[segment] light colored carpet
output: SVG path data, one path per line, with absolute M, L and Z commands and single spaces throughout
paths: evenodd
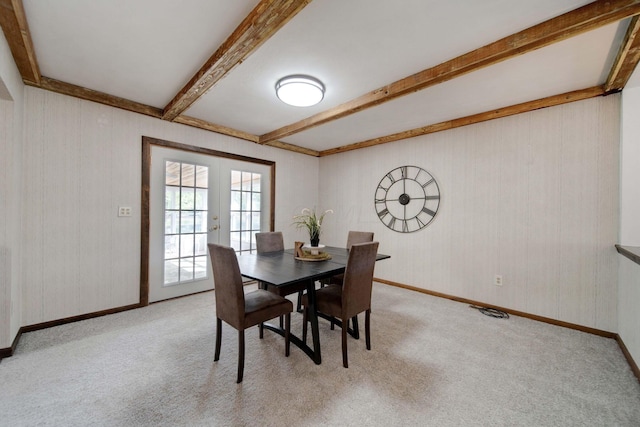
M 268 330 L 260 341 L 257 328 L 248 330 L 244 382 L 236 385 L 237 332 L 224 325 L 221 360 L 213 363 L 215 336 L 214 292 L 210 292 L 156 304 L 149 307 L 24 334 L 14 355 L 0 363 L 0 426 L 22 426 L 414 426 L 640 426 L 640 386 L 614 340 L 517 317 L 493 319 L 461 303 L 375 283 L 372 322 L 372 351 L 365 350 L 364 336 L 359 340 L 348 337 L 350 369 L 342 368 L 339 328 L 331 332 L 328 322 L 320 320 L 323 363 L 317 366 L 294 345 L 289 358 L 284 357 L 284 339 Z M 292 315 L 292 331 L 301 333 L 301 314 Z

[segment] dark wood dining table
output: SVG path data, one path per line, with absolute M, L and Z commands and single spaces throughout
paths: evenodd
M 249 254 L 245 253 L 238 256 L 239 267 L 242 275 L 247 278 L 277 286 L 288 286 L 302 282 L 306 283 L 308 299 L 309 319 L 311 324 L 312 340 L 312 348 L 294 334 L 290 333 L 291 342 L 302 350 L 317 364 L 321 364 L 321 351 L 318 324 L 318 314 L 315 299 L 316 281 L 343 273 L 346 266 L 349 252 L 346 248 L 332 247 L 327 246 L 322 249 L 331 255 L 331 259 L 320 261 L 313 261 L 299 260 L 295 258 L 293 249 L 261 254 Z M 284 331 L 275 325 L 265 324 L 265 327 L 284 336 Z M 390 259 L 390 255 L 377 254 L 376 260 Z

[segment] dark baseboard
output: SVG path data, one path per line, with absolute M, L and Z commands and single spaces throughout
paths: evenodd
M 620 348 L 628 362 L 631 369 L 638 380 L 640 381 L 640 369 L 634 360 L 620 336 L 616 334 L 615 338 Z
M 21 327 L 15 337 L 11 347 L 2 349 L 0 349 L 0 362 L 1 362 L 3 358 L 12 356 L 18 344 L 20 338 L 23 332 L 24 331 Z
M 426 294 L 472 305 L 496 309 L 516 316 L 523 317 L 550 324 L 580 331 L 616 340 L 636 378 L 640 381 L 640 369 L 629 352 L 621 338 L 617 333 L 610 332 L 549 318 L 493 305 L 488 305 L 480 302 L 429 290 L 378 278 L 374 278 L 374 281 L 391 286 L 402 288 Z
M 133 309 L 143 307 L 140 303 L 130 305 L 94 312 L 46 322 L 20 327 L 11 347 L 9 348 L 0 349 L 0 361 L 4 358 L 9 357 L 13 355 L 18 344 L 20 338 L 23 333 L 39 330 L 61 325 L 103 316 Z

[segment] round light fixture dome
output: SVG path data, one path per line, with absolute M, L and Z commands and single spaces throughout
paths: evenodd
M 278 98 L 287 104 L 299 107 L 305 107 L 315 105 L 323 99 L 325 88 L 323 84 L 319 80 L 309 76 L 301 75 L 293 75 L 282 78 L 277 82 L 275 87 Z

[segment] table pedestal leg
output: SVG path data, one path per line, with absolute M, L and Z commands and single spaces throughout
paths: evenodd
M 306 308 L 308 311 L 308 320 L 311 324 L 312 340 L 312 346 L 307 345 L 304 341 L 294 334 L 292 333 L 289 334 L 290 342 L 302 350 L 313 360 L 315 364 L 321 364 L 321 355 L 319 331 L 318 320 L 318 315 L 316 303 L 315 286 L 315 280 L 309 280 L 306 285 L 307 289 L 307 300 L 308 304 Z M 264 328 L 272 331 L 284 336 L 284 331 L 282 327 L 278 327 L 269 323 L 263 323 Z
M 308 319 L 311 324 L 311 328 L 313 345 L 313 359 L 316 364 L 321 364 L 321 353 L 319 333 L 318 318 L 315 296 L 315 280 L 310 280 L 307 284 L 307 300 L 308 304 L 307 308 L 309 314 Z

